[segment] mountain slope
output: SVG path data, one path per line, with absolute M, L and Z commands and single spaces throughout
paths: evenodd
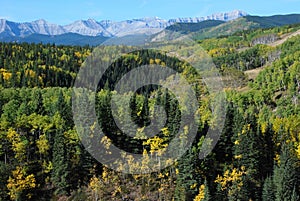
M 80 20 L 65 26 L 64 25 L 64 30 L 65 28 L 66 32 L 75 33 L 82 35 L 91 36 L 98 36 L 100 35 L 108 37 L 112 37 L 113 35 L 108 31 L 106 29 L 102 24 L 92 19 L 88 19 L 90 20 Z
M 296 24 L 300 23 L 300 14 L 294 14 L 290 15 L 277 15 L 264 17 L 254 16 L 246 16 L 215 26 L 214 26 L 210 28 L 199 30 L 196 34 L 195 32 L 195 37 L 196 39 L 200 39 L 216 37 L 229 35 L 233 34 L 237 32 L 259 28 L 270 28 L 280 26 Z M 187 25 L 185 25 L 185 30 L 192 30 L 195 25 L 191 24 Z
M 268 28 L 277 26 L 281 26 L 285 25 L 294 24 L 300 23 L 300 14 L 291 14 L 289 15 L 277 15 L 265 17 L 255 16 L 245 16 L 244 18 L 248 20 L 249 21 L 259 24 L 261 28 Z
M 47 44 L 47 43 L 59 45 L 76 45 L 83 46 L 85 45 L 96 46 L 101 44 L 108 39 L 108 37 L 100 36 L 86 36 L 74 33 L 65 33 L 67 34 L 63 34 L 54 36 L 45 35 L 41 34 L 34 34 L 24 37 L 8 36 L 4 36 L 0 34 L 0 41 L 5 42 L 19 42 L 36 43 L 40 43 Z
M 214 27 L 219 25 L 225 23 L 224 21 L 216 20 L 208 20 L 197 23 L 177 23 L 173 25 L 167 27 L 166 29 L 172 31 L 180 32 L 182 33 L 186 33 L 197 32 L 207 28 Z
M 28 23 L 30 22 L 20 23 L 12 22 L 4 19 L 0 19 L 0 34 L 9 36 L 24 37 L 33 34 L 55 35 L 59 35 L 65 33 L 66 31 L 62 26 L 50 23 L 44 20 L 38 20 Z
M 53 24 L 48 22 L 44 20 L 39 20 L 31 22 L 20 23 L 8 21 L 4 19 L 0 20 L 0 35 L 5 36 L 25 37 L 32 34 L 55 35 L 59 35 L 69 33 L 76 33 L 81 35 L 92 36 L 118 37 L 122 36 L 138 34 L 144 34 L 149 35 L 160 32 L 165 28 L 175 23 L 197 23 L 206 20 L 218 20 L 227 21 L 235 19 L 247 15 L 245 12 L 236 10 L 231 12 L 214 14 L 210 16 L 205 17 L 187 18 L 180 18 L 167 20 L 156 17 L 145 18 L 128 20 L 118 22 L 114 22 L 109 20 L 104 20 L 99 22 L 95 20 L 91 19 L 87 20 L 80 20 L 64 26 Z

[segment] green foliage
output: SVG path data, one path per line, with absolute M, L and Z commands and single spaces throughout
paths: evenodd
M 143 154 L 143 168 L 148 168 L 149 157 L 160 158 L 179 129 L 180 121 L 188 109 L 181 106 L 172 91 L 153 85 L 148 85 L 139 89 L 134 93 L 125 94 L 114 100 L 122 106 L 126 100 L 130 100 L 131 120 L 137 124 L 139 129 L 127 128 L 134 135 L 128 136 L 116 125 L 111 109 L 112 95 L 117 95 L 113 88 L 123 75 L 140 65 L 155 64 L 170 66 L 176 71 L 183 74 L 188 82 L 197 81 L 195 85 L 201 118 L 197 135 L 189 150 L 171 166 L 156 173 L 141 175 L 126 175 L 105 168 L 84 149 L 77 134 L 72 117 L 71 104 L 72 84 L 81 64 L 91 51 L 90 47 L 76 47 L 35 44 L 26 44 L 0 43 L 0 151 L 0 200 L 15 199 L 49 200 L 52 195 L 54 200 L 66 198 L 77 200 L 103 198 L 109 200 L 248 200 L 299 200 L 299 176 L 300 144 L 299 140 L 300 120 L 299 94 L 300 84 L 300 67 L 299 36 L 289 39 L 279 47 L 271 47 L 266 44 L 253 45 L 253 40 L 272 34 L 278 37 L 296 30 L 300 26 L 291 26 L 243 31 L 230 36 L 202 40 L 198 42 L 213 58 L 222 75 L 227 76 L 233 75 L 235 81 L 248 82 L 243 72 L 265 65 L 257 77 L 241 90 L 233 85 L 225 90 L 227 102 L 226 108 L 216 108 L 227 110 L 224 127 L 215 149 L 203 160 L 199 159 L 200 150 L 209 126 L 213 125 L 209 106 L 212 99 L 217 94 L 209 94 L 199 76 L 190 65 L 183 61 L 152 50 L 135 51 L 116 60 L 105 73 L 104 78 L 100 80 L 97 92 L 92 97 L 84 96 L 85 102 L 95 99 L 98 122 L 106 136 L 101 142 L 112 143 L 119 148 L 132 153 Z M 147 125 L 155 118 L 154 106 L 160 106 L 165 110 L 166 122 L 153 138 L 147 138 L 143 132 Z M 123 122 L 127 122 L 123 108 L 118 108 L 115 115 Z M 106 53 L 104 58 L 116 53 L 109 46 L 104 48 Z M 171 148 L 178 152 L 183 143 L 179 140 Z M 243 18 L 241 22 L 246 26 L 256 26 Z M 189 131 L 189 127 L 179 136 L 185 138 Z M 132 76 L 132 80 L 146 78 L 146 73 L 137 78 Z M 228 30 L 228 25 L 220 24 L 221 30 Z M 82 120 L 90 123 L 88 118 L 82 113 Z M 138 163 L 131 161 L 131 168 L 135 168 Z M 185 102 L 189 102 L 189 97 L 181 97 Z M 90 134 L 90 143 L 96 143 Z M 78 128 L 92 130 L 94 128 Z M 82 107 L 89 107 L 81 103 Z
M 47 44 L 48 45 L 36 44 L 31 44 L 25 43 L 21 44 L 9 43 L 0 43 L 0 84 L 4 87 L 52 87 L 56 86 L 67 87 L 71 86 L 80 67 L 83 62 L 90 53 L 92 48 L 86 47 L 82 47 L 76 46 L 72 47 L 68 46 L 58 46 Z
M 263 188 L 262 199 L 264 201 L 274 201 L 275 199 L 275 186 L 273 182 L 273 178 L 271 177 L 267 177 L 264 182 Z
M 70 177 L 70 171 L 68 163 L 69 152 L 68 154 L 65 144 L 66 144 L 66 141 L 63 132 L 63 131 L 60 125 L 63 125 L 64 123 L 61 119 L 59 115 L 56 115 L 55 123 L 58 125 L 56 133 L 54 137 L 53 154 L 53 159 L 52 161 L 53 165 L 52 180 L 56 190 L 55 193 L 58 195 L 66 195 L 69 191 L 69 185 L 70 185 L 68 181 Z
M 289 145 L 283 145 L 282 150 L 280 156 L 280 160 L 279 165 L 276 165 L 274 171 L 274 176 L 273 181 L 275 185 L 275 200 L 278 201 L 285 201 L 292 200 L 292 197 L 296 198 L 295 197 L 298 191 L 297 188 L 299 185 L 299 159 L 297 159 L 293 150 L 292 149 L 291 145 L 287 144 Z

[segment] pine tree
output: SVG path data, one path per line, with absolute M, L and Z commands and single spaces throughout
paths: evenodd
M 209 187 L 207 183 L 207 181 L 206 179 L 204 183 L 205 187 L 204 192 L 204 197 L 203 201 L 210 201 L 211 199 L 211 197 Z
M 131 118 L 134 123 L 137 123 L 137 111 L 138 113 L 137 108 L 136 97 L 136 93 L 133 93 L 133 95 L 130 100 L 131 117 Z
M 148 99 L 147 95 L 144 95 L 144 100 L 142 109 L 140 115 L 139 126 L 142 127 L 148 126 L 150 124 L 149 111 Z
M 274 193 L 275 187 L 273 182 L 273 178 L 271 177 L 267 177 L 264 182 L 263 188 L 262 199 L 264 201 L 274 201 L 275 199 L 275 191 Z
M 274 171 L 275 196 L 275 200 L 278 201 L 288 201 L 292 200 L 292 196 L 295 188 L 299 190 L 299 168 L 296 164 L 300 162 L 292 151 L 293 149 L 292 145 L 288 144 L 283 144 L 282 149 L 280 156 L 280 160 L 279 165 L 276 165 Z
M 33 95 L 32 99 L 34 103 L 33 107 L 34 107 L 33 109 L 36 114 L 44 115 L 45 109 L 44 110 L 43 99 L 42 94 L 40 89 L 36 89 L 33 94 Z
M 58 195 L 65 195 L 69 192 L 69 188 L 68 179 L 70 175 L 69 174 L 69 167 L 67 159 L 68 157 L 67 151 L 65 145 L 65 140 L 64 135 L 62 129 L 57 129 L 57 131 L 55 135 L 53 151 L 53 157 L 52 162 L 53 166 L 52 179 L 55 189 L 55 193 Z
M 293 194 L 291 196 L 291 201 L 299 201 L 300 199 L 298 193 L 297 195 L 296 187 L 294 187 L 293 192 Z
M 68 181 L 69 177 L 70 170 L 69 163 L 69 156 L 68 149 L 64 133 L 67 127 L 66 123 L 67 117 L 66 105 L 64 99 L 62 90 L 59 90 L 58 100 L 56 104 L 56 108 L 57 112 L 55 114 L 53 118 L 54 123 L 56 127 L 56 132 L 54 137 L 53 150 L 53 156 L 52 160 L 53 168 L 52 177 L 52 181 L 56 190 L 54 191 L 58 195 L 65 195 L 69 193 L 69 189 L 70 185 Z
M 197 162 L 199 162 L 197 153 L 191 149 L 186 152 L 186 153 L 178 162 L 178 168 L 179 172 L 177 175 L 177 179 L 176 192 L 178 193 L 175 197 L 180 198 L 184 197 L 186 201 L 187 200 L 191 200 L 195 195 L 196 194 L 198 189 L 196 188 L 197 184 L 201 179 L 199 178 L 200 176 L 197 172 Z

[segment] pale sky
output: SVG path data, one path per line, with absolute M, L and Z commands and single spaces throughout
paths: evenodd
M 107 20 L 120 21 L 130 19 L 146 17 L 159 17 L 164 19 L 168 19 L 180 17 L 200 17 L 219 12 L 226 12 L 238 9 L 253 15 L 272 15 L 277 14 L 300 13 L 300 0 L 274 0 L 270 1 L 266 0 L 79 0 L 1 0 L 0 13 L 0 19 L 3 18 L 13 21 L 20 22 L 28 22 L 39 19 L 44 19 L 50 22 L 64 25 L 80 19 L 87 19 L 91 18 L 99 21 L 109 19 Z

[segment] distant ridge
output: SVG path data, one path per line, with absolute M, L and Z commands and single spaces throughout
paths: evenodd
M 295 24 L 300 23 L 300 14 L 278 15 L 264 17 L 258 16 L 251 16 L 242 11 L 232 11 L 234 12 L 215 14 L 210 16 L 197 18 L 181 18 L 166 20 L 156 17 L 152 17 L 114 22 L 109 20 L 105 20 L 98 22 L 92 19 L 77 21 L 68 25 L 62 26 L 50 23 L 42 19 L 31 22 L 19 23 L 9 21 L 4 19 L 0 20 L 0 41 L 7 42 L 53 43 L 61 45 L 90 45 L 95 46 L 101 44 L 106 40 L 108 44 L 123 43 L 128 44 L 133 42 L 141 44 L 146 41 L 161 37 L 161 33 L 165 29 L 186 34 L 193 33 L 194 39 L 201 39 L 229 35 L 241 31 L 259 28 L 267 28 Z
M 12 22 L 5 19 L 0 19 L 0 37 L 9 37 L 9 36 L 25 38 L 26 37 L 33 34 L 40 34 L 52 36 L 70 33 L 74 33 L 86 36 L 122 37 L 120 36 L 139 34 L 143 34 L 150 35 L 159 32 L 165 28 L 175 23 L 196 23 L 207 20 L 215 20 L 228 21 L 242 17 L 247 15 L 247 13 L 239 10 L 235 10 L 235 11 L 223 13 L 219 13 L 204 17 L 199 17 L 179 18 L 167 20 L 156 17 L 150 17 L 138 19 L 127 20 L 119 22 L 115 22 L 108 20 L 97 21 L 93 19 L 83 20 L 79 20 L 67 25 L 63 26 L 51 23 L 48 22 L 42 19 L 31 22 L 20 23 L 16 22 Z
M 262 16 L 253 16 L 249 15 L 241 17 L 237 19 L 226 22 L 222 21 L 212 20 L 205 21 L 197 23 L 178 23 L 170 26 L 165 29 L 187 34 L 185 33 L 194 33 L 194 39 L 198 39 L 198 40 L 202 39 L 229 35 L 233 34 L 237 32 L 259 28 L 270 28 L 274 27 L 287 25 L 300 24 L 300 14 L 290 14 L 286 15 Z
M 226 22 L 219 20 L 207 20 L 197 23 L 177 23 L 166 28 L 168 30 L 184 33 L 184 34 L 188 33 L 195 32 L 208 28 L 217 26 Z
M 257 16 L 245 16 L 245 18 L 249 21 L 253 21 L 251 22 L 257 23 L 263 28 L 268 28 L 272 27 L 279 26 L 287 25 L 300 23 L 300 14 L 289 14 L 287 15 L 276 15 L 263 17 Z

